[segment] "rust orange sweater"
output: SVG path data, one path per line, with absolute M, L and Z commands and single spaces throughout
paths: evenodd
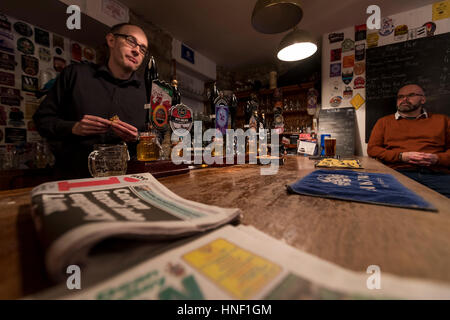
M 450 173 L 450 118 L 445 115 L 428 113 L 428 118 L 421 118 L 412 120 L 408 119 L 402 119 L 396 120 L 394 115 L 386 116 L 378 120 L 372 131 L 368 145 L 368 155 L 378 159 L 395 169 L 408 169 L 417 168 L 417 166 L 401 162 L 398 155 L 402 152 L 417 152 L 432 153 L 437 155 L 439 159 L 438 164 L 429 168 L 435 171 L 441 171 Z

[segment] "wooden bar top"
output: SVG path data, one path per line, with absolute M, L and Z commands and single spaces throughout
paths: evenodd
M 288 194 L 285 186 L 292 183 L 315 170 L 313 161 L 301 156 L 288 156 L 285 164 L 276 175 L 264 176 L 260 174 L 261 165 L 240 165 L 228 167 L 193 170 L 186 174 L 161 178 L 160 182 L 177 194 L 189 200 L 225 207 L 239 207 L 242 212 L 242 223 L 250 225 L 297 248 L 354 271 L 365 272 L 369 265 L 378 265 L 382 271 L 404 277 L 411 277 L 450 283 L 450 200 L 372 159 L 365 157 L 359 158 L 366 172 L 391 173 L 403 184 L 438 208 L 438 213 Z M 0 192 L 0 299 L 16 299 L 36 292 L 50 286 L 43 264 L 43 253 L 40 249 L 30 214 L 30 188 Z

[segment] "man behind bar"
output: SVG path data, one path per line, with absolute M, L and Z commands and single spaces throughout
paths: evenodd
M 414 83 L 403 87 L 399 90 L 397 98 L 397 113 L 379 119 L 372 131 L 368 146 L 368 152 L 369 156 L 377 158 L 403 174 L 450 198 L 450 118 L 445 115 L 429 113 L 425 109 L 426 97 L 422 88 Z
M 145 113 L 144 106 L 146 99 L 145 84 L 136 76 L 136 71 L 142 63 L 147 54 L 148 40 L 143 30 L 135 25 L 127 24 L 121 24 L 113 27 L 106 36 L 106 43 L 109 54 L 105 64 L 99 65 L 83 63 L 70 65 L 61 72 L 55 84 L 37 110 L 33 118 L 40 135 L 48 139 L 56 159 L 57 176 L 62 179 L 90 177 L 87 165 L 88 154 L 93 150 L 94 144 L 118 144 L 124 141 L 127 142 L 131 153 L 135 150 L 138 130 L 145 130 Z M 120 120 L 110 121 L 116 115 Z

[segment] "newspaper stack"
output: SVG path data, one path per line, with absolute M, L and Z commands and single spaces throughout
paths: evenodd
M 109 238 L 122 238 L 164 240 L 176 238 L 215 228 L 229 222 L 240 215 L 239 209 L 227 209 L 206 205 L 181 198 L 162 185 L 149 173 L 111 177 L 63 181 L 42 184 L 32 190 L 32 213 L 36 228 L 46 253 L 45 261 L 47 270 L 51 278 L 57 281 L 66 279 L 66 268 L 70 265 L 86 265 L 89 251 L 100 242 Z
M 441 284 L 412 279 L 407 279 L 385 274 L 381 275 L 381 285 L 378 290 L 369 285 L 370 279 L 369 274 L 350 271 L 289 246 L 251 227 L 243 226 L 236 227 L 225 226 L 183 246 L 166 252 L 90 288 L 82 288 L 74 294 L 58 296 L 63 299 L 97 299 L 101 300 L 130 299 L 224 299 L 256 299 L 260 300 L 299 299 L 398 299 L 450 299 L 450 287 Z

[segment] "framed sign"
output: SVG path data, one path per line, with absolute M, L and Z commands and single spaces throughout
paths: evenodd
M 181 57 L 186 60 L 193 64 L 195 64 L 195 53 L 194 51 L 183 44 L 181 44 Z

